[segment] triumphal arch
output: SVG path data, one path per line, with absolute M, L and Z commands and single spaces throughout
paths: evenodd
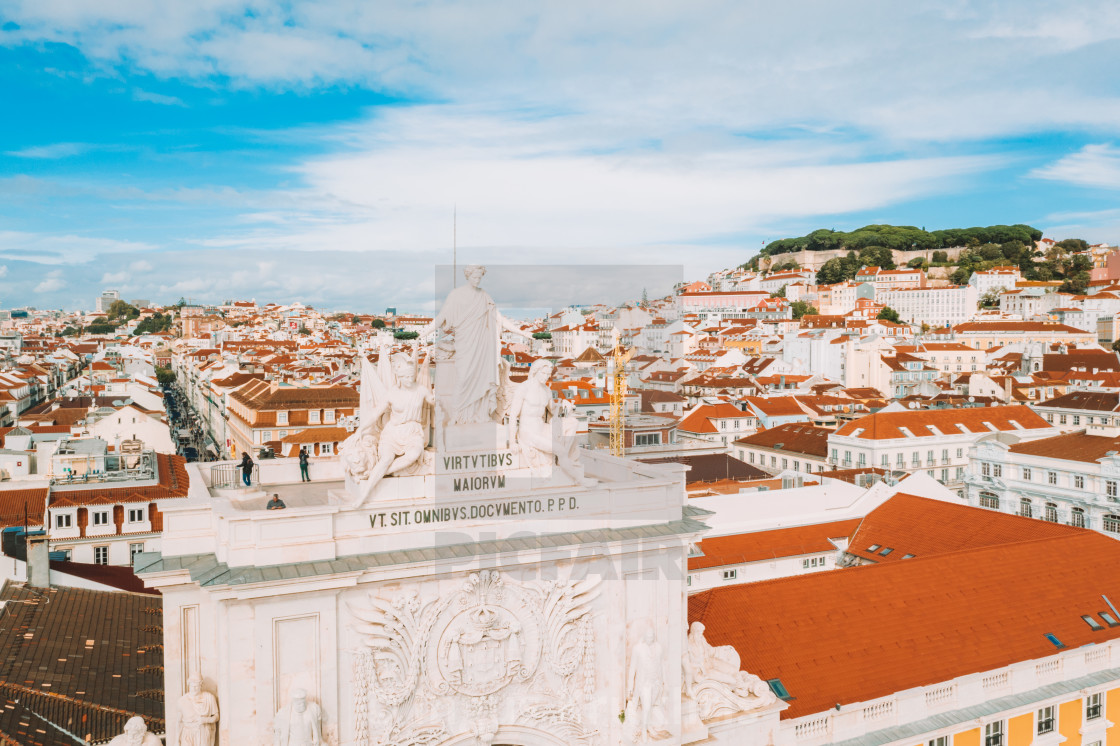
M 168 743 L 385 746 L 545 746 L 696 742 L 738 729 L 730 743 L 764 742 L 780 707 L 765 684 L 740 671 L 734 650 L 710 648 L 700 630 L 687 630 L 686 562 L 689 550 L 705 529 L 702 512 L 686 505 L 682 466 L 644 464 L 577 447 L 574 415 L 551 396 L 551 363 L 538 359 L 523 382 L 512 383 L 501 355 L 501 333 L 519 333 L 480 286 L 484 269 L 473 266 L 416 345 L 381 349 L 375 361 L 362 359 L 360 415 L 337 460 L 315 464 L 312 483 L 298 483 L 295 463 L 261 461 L 259 483 L 245 489 L 203 464 L 192 473 L 191 496 L 165 512 L 162 552 L 138 557 L 138 574 L 163 593 Z M 217 721 L 201 723 L 190 697 L 202 697 L 199 684 L 216 701 Z M 265 509 L 274 492 L 286 507 Z

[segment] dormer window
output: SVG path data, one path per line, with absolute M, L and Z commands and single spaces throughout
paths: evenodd
M 326 409 L 328 410 L 324 410 L 324 423 L 329 424 L 333 424 L 335 421 L 335 410 L 331 409 Z
M 320 424 L 321 420 L 321 411 L 317 409 L 313 409 L 308 411 L 309 417 L 309 424 Z
M 288 425 L 288 410 L 281 410 L 277 412 L 277 425 L 282 426 Z

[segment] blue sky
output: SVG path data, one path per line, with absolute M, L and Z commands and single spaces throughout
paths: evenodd
M 461 261 L 585 266 L 588 278 L 612 273 L 594 265 L 661 264 L 694 277 L 744 261 L 768 240 L 824 227 L 848 230 L 874 221 L 939 228 L 1029 222 L 1052 236 L 1120 241 L 1120 6 L 1107 2 L 1040 3 L 728 2 L 428 2 L 180 0 L 0 0 L 0 305 L 88 309 L 102 286 L 157 301 L 251 297 L 365 311 L 431 307 L 434 265 L 449 261 L 454 207 Z M 573 302 L 605 301 L 599 281 L 569 282 Z

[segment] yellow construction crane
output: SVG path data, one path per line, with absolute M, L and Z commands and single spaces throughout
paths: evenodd
M 616 328 L 613 332 L 614 345 L 611 357 L 613 361 L 613 385 L 611 393 L 610 428 L 610 450 L 612 455 L 622 457 L 625 451 L 625 398 L 627 390 L 626 364 L 634 354 L 634 349 L 624 350 L 621 344 L 619 333 Z

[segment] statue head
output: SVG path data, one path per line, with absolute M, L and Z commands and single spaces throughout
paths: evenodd
M 293 711 L 302 713 L 307 709 L 307 694 L 305 690 L 301 688 L 298 688 L 292 691 L 291 700 L 291 706 Z
M 417 364 L 413 356 L 406 352 L 399 352 L 391 356 L 390 363 L 393 374 L 399 383 L 406 385 L 410 385 L 415 382 L 417 375 Z
M 200 677 L 196 674 L 193 674 L 188 680 L 188 693 L 195 695 L 200 694 L 202 681 Z M 273 495 L 274 499 L 276 499 L 276 495 Z
M 702 638 L 704 634 L 705 630 L 705 626 L 699 621 L 695 621 L 691 626 L 690 631 L 690 636 L 697 636 Z
M 473 287 L 477 288 L 486 272 L 485 266 L 475 264 L 477 265 L 470 265 L 464 269 L 464 276 Z
M 539 358 L 530 365 L 530 369 L 528 375 L 529 380 L 536 382 L 543 383 L 547 382 L 551 377 L 553 370 L 553 366 L 551 362 L 544 358 Z
M 148 731 L 145 722 L 141 716 L 135 716 L 126 721 L 124 728 L 124 733 L 127 743 L 131 746 L 140 746 L 143 742 L 144 738 Z

